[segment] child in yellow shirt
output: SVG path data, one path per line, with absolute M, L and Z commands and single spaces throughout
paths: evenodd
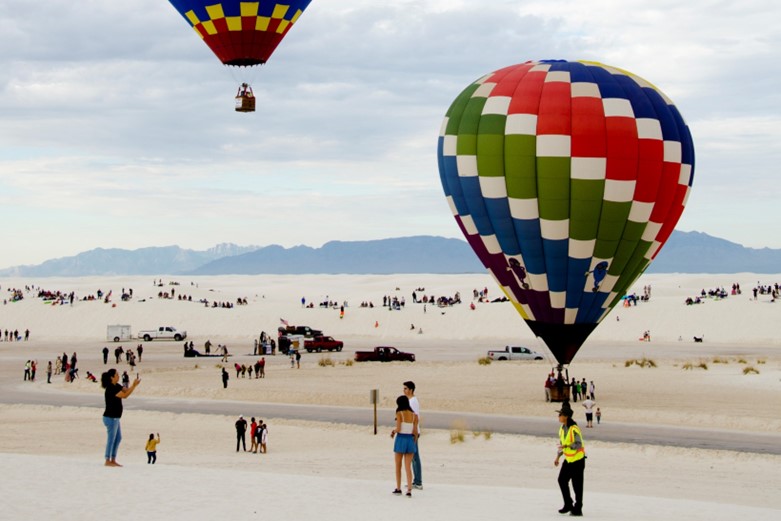
M 154 434 L 150 433 L 145 449 L 146 449 L 148 458 L 148 464 L 155 464 L 156 460 L 156 448 L 160 441 L 160 436 L 158 432 L 156 440 Z

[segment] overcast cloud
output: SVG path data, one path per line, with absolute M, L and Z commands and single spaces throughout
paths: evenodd
M 553 58 L 594 60 L 625 68 L 653 82 L 674 100 L 692 129 L 697 155 L 694 189 L 678 229 L 701 231 L 749 246 L 781 248 L 779 189 L 775 176 L 781 159 L 781 102 L 778 97 L 781 74 L 781 4 L 772 0 L 679 2 L 626 0 L 568 1 L 431 0 L 380 2 L 373 0 L 315 0 L 265 66 L 243 74 L 222 66 L 166 0 L 111 2 L 104 0 L 0 0 L 0 214 L 3 243 L 0 267 L 34 263 L 99 247 L 133 248 L 174 244 L 201 250 L 220 242 L 319 246 L 330 240 L 363 240 L 424 234 L 461 237 L 443 196 L 436 164 L 436 143 L 441 120 L 455 96 L 476 78 L 502 67 L 527 60 Z M 258 112 L 245 115 L 232 111 L 236 86 L 249 78 L 257 96 Z

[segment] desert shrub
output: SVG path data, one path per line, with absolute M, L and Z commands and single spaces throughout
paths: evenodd
M 341 362 L 339 363 L 348 367 L 353 365 L 353 359 L 347 359 Z
M 333 366 L 335 365 L 333 361 L 330 357 L 321 357 L 318 362 L 318 366 L 322 367 Z
M 742 358 L 738 358 L 737 361 L 740 364 L 747 364 L 747 360 L 746 359 L 741 357 Z
M 728 364 L 729 362 L 729 360 L 725 358 L 723 358 L 716 356 L 718 357 L 714 357 L 712 361 L 715 364 Z
M 481 365 L 490 365 L 492 362 L 491 358 L 487 357 L 489 356 L 486 356 L 478 358 L 478 364 Z
M 708 370 L 708 367 L 706 362 L 702 361 L 696 366 L 704 370 Z
M 625 367 L 629 367 L 633 365 L 637 365 L 642 368 L 649 367 L 654 368 L 658 366 L 654 360 L 644 357 L 641 359 L 631 359 L 625 361 Z
M 765 364 L 766 362 L 766 360 L 762 359 L 757 359 L 756 363 L 759 365 Z
M 694 367 L 692 363 L 693 362 L 687 362 L 682 365 L 682 369 L 687 370 L 692 370 Z
M 467 430 L 467 425 L 460 421 L 453 424 L 450 430 L 450 440 L 451 444 L 461 443 L 465 441 L 465 430 Z
M 743 372 L 744 375 L 753 374 L 759 374 L 759 371 L 753 367 L 751 366 L 746 366 L 748 367 L 744 367 L 742 372 Z
M 485 440 L 490 440 L 492 436 L 492 432 L 490 431 L 483 431 L 483 433 L 482 433 Z

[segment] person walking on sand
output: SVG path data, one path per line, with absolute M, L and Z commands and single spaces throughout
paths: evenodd
M 417 451 L 418 417 L 411 408 L 409 397 L 402 395 L 397 398 L 396 421 L 396 426 L 391 432 L 391 439 L 395 438 L 394 447 L 396 487 L 392 494 L 401 495 L 401 466 L 404 462 L 407 487 L 406 497 L 411 497 L 413 484 L 411 463 L 414 455 Z
M 412 410 L 415 414 L 417 421 L 417 426 L 415 438 L 416 448 L 412 461 L 412 467 L 414 475 L 413 484 L 413 488 L 422 490 L 423 486 L 422 479 L 422 468 L 420 458 L 420 449 L 419 445 L 420 431 L 420 405 L 418 399 L 414 396 L 416 387 L 414 381 L 407 381 L 403 383 L 403 393 L 408 399 Z
M 223 366 L 221 376 L 224 389 L 227 389 L 228 385 L 229 375 L 226 369 Z
M 585 462 L 586 457 L 582 434 L 577 424 L 572 418 L 573 412 L 568 401 L 564 401 L 561 409 L 557 411 L 560 424 L 558 451 L 553 466 L 559 466 L 559 462 L 562 455 L 566 458 L 562 465 L 558 478 L 558 482 L 565 505 L 557 511 L 561 514 L 569 513 L 573 516 L 582 516 L 583 500 L 583 489 Z M 570 480 L 575 496 L 575 501 L 573 502 L 569 488 Z
M 148 464 L 156 464 L 156 455 L 157 451 L 156 448 L 160 441 L 160 435 L 158 432 L 156 439 L 154 434 L 150 433 L 149 438 L 146 444 L 145 449 L 147 453 L 148 460 Z
M 597 407 L 595 415 L 597 420 L 597 424 L 600 424 L 601 420 L 601 415 L 602 417 L 601 411 L 599 407 Z
M 120 420 L 123 412 L 123 405 L 122 400 L 129 397 L 140 383 L 140 375 L 137 375 L 135 380 L 132 385 L 126 388 L 119 384 L 119 374 L 116 369 L 112 368 L 102 374 L 101 381 L 102 386 L 105 390 L 104 396 L 105 400 L 105 409 L 103 415 L 103 422 L 107 430 L 107 441 L 105 453 L 105 466 L 114 467 L 122 467 L 116 460 L 118 449 L 122 439 Z

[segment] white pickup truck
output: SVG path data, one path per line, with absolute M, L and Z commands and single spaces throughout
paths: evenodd
M 487 353 L 488 358 L 492 360 L 542 360 L 544 359 L 543 355 L 526 347 L 514 346 L 506 346 L 504 350 L 489 350 Z
M 157 339 L 164 339 L 180 341 L 187 337 L 187 331 L 179 331 L 175 328 L 170 326 L 162 326 L 155 330 L 143 330 L 138 332 L 137 337 L 147 342 Z

